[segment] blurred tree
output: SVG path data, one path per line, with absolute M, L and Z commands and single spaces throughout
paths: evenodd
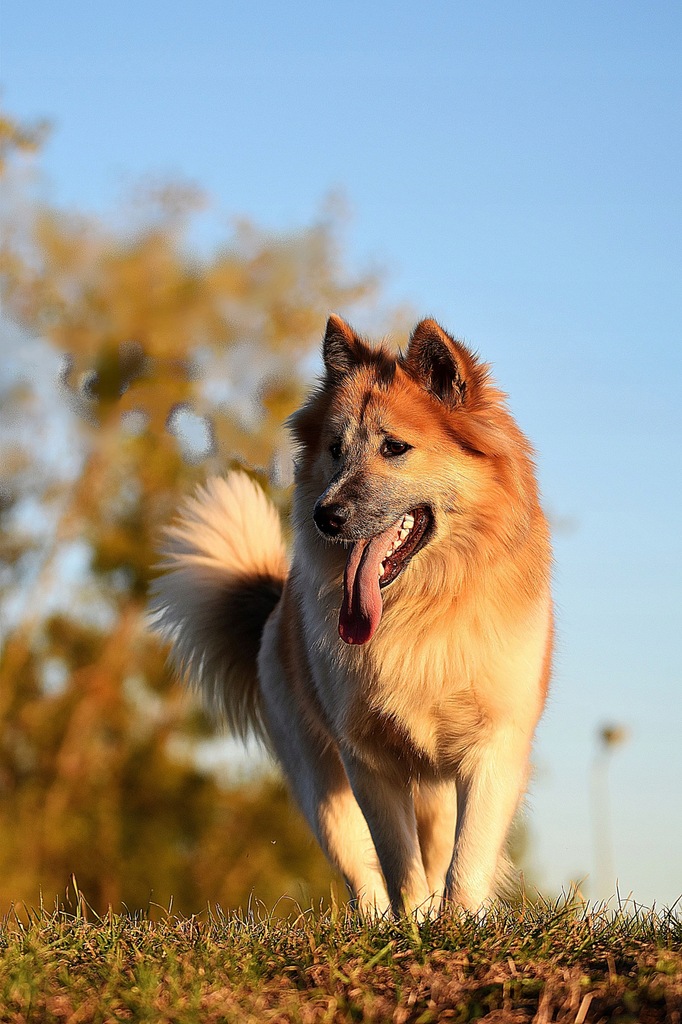
M 194 912 L 211 899 L 230 906 L 255 896 L 272 903 L 286 892 L 301 897 L 301 878 L 309 881 L 308 896 L 328 892 L 330 873 L 278 785 L 266 776 L 246 787 L 227 788 L 193 756 L 210 732 L 205 716 L 169 677 L 157 640 L 144 629 L 144 605 L 158 535 L 193 482 L 237 463 L 251 466 L 281 506 L 287 504 L 281 422 L 296 405 L 328 312 L 339 309 L 349 315 L 378 295 L 375 276 L 349 277 L 342 268 L 333 211 L 304 230 L 276 237 L 239 222 L 225 248 L 200 258 L 189 241 L 203 197 L 194 190 L 173 185 L 147 191 L 122 225 L 51 209 L 31 195 L 32 179 L 18 173 L 26 153 L 36 150 L 40 134 L 3 116 L 0 120 L 0 170 L 12 184 L 1 212 L 0 281 L 5 312 L 1 336 L 8 355 L 31 347 L 40 357 L 29 374 L 5 381 L 0 421 L 1 604 L 6 620 L 0 666 L 0 904 L 59 897 L 74 871 L 81 889 L 95 908 L 145 906 L 150 899 Z M 58 382 L 63 402 L 56 406 L 49 373 L 55 351 L 60 357 Z

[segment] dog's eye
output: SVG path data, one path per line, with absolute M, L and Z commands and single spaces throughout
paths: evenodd
M 383 442 L 380 449 L 381 453 L 384 457 L 392 457 L 402 455 L 412 447 L 406 443 L 401 441 L 387 438 Z
M 331 455 L 334 460 L 339 460 L 341 453 L 341 445 L 338 441 L 330 445 L 329 451 Z

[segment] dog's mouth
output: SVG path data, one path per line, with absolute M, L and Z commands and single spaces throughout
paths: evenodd
M 411 559 L 428 542 L 434 517 L 427 506 L 418 506 L 403 515 L 388 529 L 374 536 L 356 541 L 350 550 L 344 574 L 344 591 L 338 626 L 340 638 L 348 644 L 364 644 L 373 636 L 379 624 L 383 609 L 381 590 L 397 579 Z

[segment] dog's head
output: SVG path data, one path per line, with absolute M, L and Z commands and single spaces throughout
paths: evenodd
M 325 375 L 320 387 L 289 422 L 300 449 L 296 483 L 304 489 L 316 530 L 329 542 L 349 545 L 338 633 L 348 643 L 366 643 L 377 629 L 383 606 L 381 594 L 429 544 L 454 540 L 465 551 L 487 519 L 499 515 L 500 461 L 508 462 L 513 449 L 527 457 L 528 446 L 503 406 L 502 396 L 488 381 L 488 371 L 463 344 L 453 339 L 433 320 L 422 320 L 412 333 L 406 353 L 394 356 L 384 347 L 371 348 L 338 316 L 328 320 L 323 346 Z

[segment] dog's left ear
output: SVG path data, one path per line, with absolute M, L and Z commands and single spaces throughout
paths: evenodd
M 449 408 L 454 408 L 464 402 L 467 388 L 467 378 L 471 356 L 432 319 L 424 319 L 416 326 L 411 336 L 404 362 L 405 369 L 430 393 Z

